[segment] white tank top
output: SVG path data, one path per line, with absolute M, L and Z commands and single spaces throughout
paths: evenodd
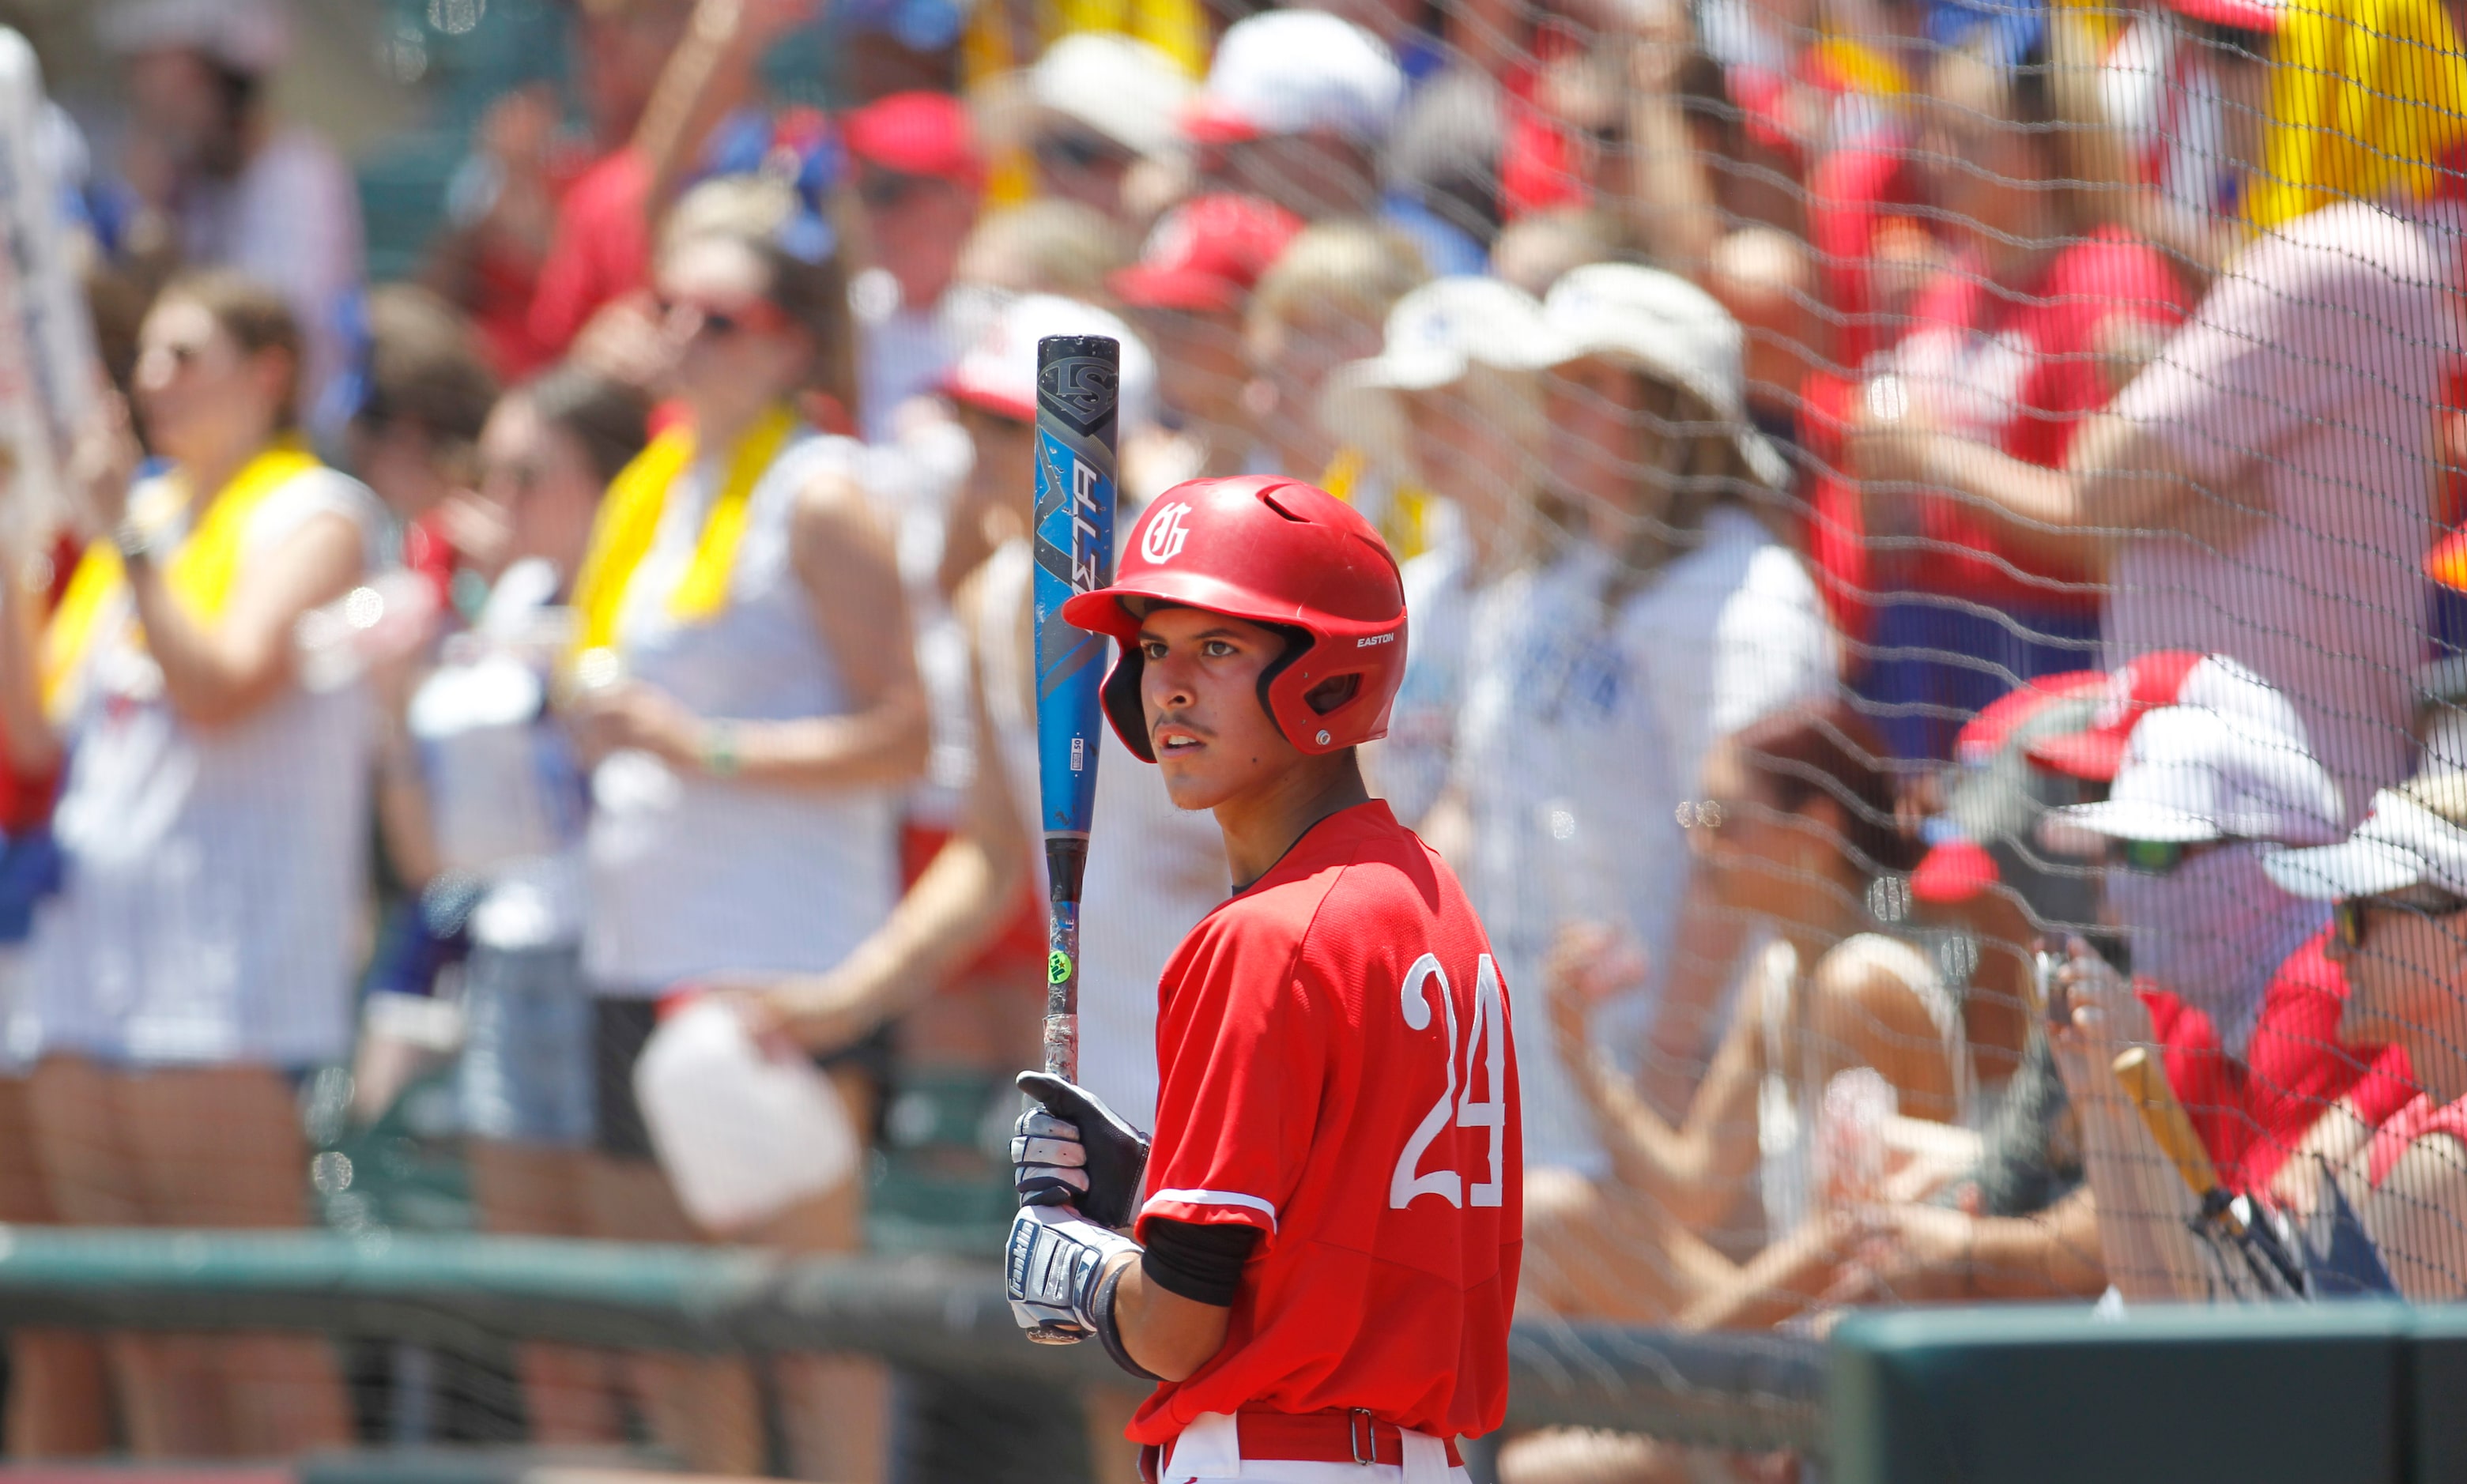
M 720 972 L 820 972 L 835 965 L 886 918 L 896 898 L 896 791 L 871 787 L 825 791 L 682 776 L 649 753 L 624 750 L 602 760 L 593 774 L 585 967 L 600 993 L 622 997 L 654 996 L 678 980 Z M 847 438 L 807 435 L 785 450 L 752 490 L 726 606 L 709 621 L 679 622 L 667 606 L 693 553 L 715 485 L 713 461 L 696 464 L 665 507 L 653 543 L 626 591 L 616 643 L 629 677 L 664 688 L 698 716 L 753 722 L 832 716 L 849 709 L 841 671 L 818 631 L 791 560 L 790 532 L 799 495 L 818 475 L 858 468 L 862 447 Z
M 1138 1128 L 1152 1128 L 1158 1081 L 1155 1040 L 1158 982 L 1180 941 L 1229 893 L 1231 877 L 1220 831 L 1211 815 L 1175 808 L 1154 765 L 1140 761 L 1104 725 L 1081 916 L 1080 1080 Z M 1026 700 L 1030 687 L 1020 638 L 1020 615 L 1030 606 L 1033 559 L 1029 542 L 1020 539 L 999 548 L 982 572 L 977 638 L 997 753 L 1036 852 L 1040 903 L 1044 898 L 1035 722 Z
M 125 590 L 102 612 L 81 672 L 81 701 L 68 722 L 71 759 L 53 827 L 65 858 L 65 888 L 39 908 L 30 951 L 32 992 L 10 1030 L 13 1047 L 29 1056 L 70 1050 L 140 1065 L 253 1063 L 297 1068 L 339 1060 L 349 1052 L 365 866 L 371 723 L 367 691 L 356 683 L 318 694 L 296 686 L 237 724 L 199 730 L 177 717 L 165 696 L 160 667 L 131 637 Z M 320 513 L 340 513 L 373 532 L 380 510 L 366 487 L 333 470 L 315 469 L 283 485 L 249 518 L 238 581 L 247 584 L 254 562 Z

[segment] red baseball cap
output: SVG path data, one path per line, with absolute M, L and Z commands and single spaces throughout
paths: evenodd
M 2196 21 L 2274 35 L 2280 28 L 2282 17 L 2281 6 L 2270 0 L 2168 0 L 2169 8 Z
M 1126 304 L 1138 308 L 1204 311 L 1236 309 L 1304 225 L 1301 217 L 1260 197 L 1222 192 L 1199 197 L 1170 212 L 1152 228 L 1136 263 L 1110 276 L 1109 286 Z
M 1973 766 L 1984 764 L 2012 738 L 2014 732 L 2056 700 L 2096 692 L 2109 686 L 2108 674 L 2095 670 L 2082 670 L 2045 676 L 2030 680 L 1991 703 L 1959 730 L 1954 741 L 1954 761 Z
M 1950 836 L 1931 845 L 1909 880 L 1913 898 L 1934 905 L 1950 905 L 1970 901 L 2002 880 L 1996 861 L 1984 846 L 1963 836 Z
M 951 182 L 974 191 L 982 189 L 985 172 L 967 110 L 956 97 L 939 92 L 915 91 L 887 96 L 848 115 L 843 127 L 847 146 L 852 158 L 878 169 Z
M 2158 651 L 2143 655 L 2112 672 L 2106 679 L 2107 697 L 2089 729 L 2034 742 L 2027 751 L 2032 761 L 2074 777 L 2093 780 L 2113 780 L 2122 761 L 2130 732 L 2142 715 L 2155 708 L 2179 704 L 2187 681 L 2206 657 L 2193 651 Z

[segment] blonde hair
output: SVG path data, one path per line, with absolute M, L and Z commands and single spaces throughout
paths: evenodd
M 1102 214 L 1081 203 L 1049 198 L 987 213 L 970 236 L 960 259 L 959 278 L 1015 293 L 1044 293 L 1089 301 L 1103 299 L 1108 276 L 1127 259 L 1120 233 Z
M 769 283 L 764 297 L 813 338 L 815 354 L 807 384 L 832 396 L 853 414 L 857 402 L 854 336 L 846 273 L 835 244 L 815 258 L 791 250 L 785 241 L 803 211 L 795 190 L 785 182 L 765 176 L 736 175 L 708 180 L 686 192 L 672 208 L 659 246 L 664 259 L 690 243 L 713 239 L 739 243 L 761 261 Z
M 1376 327 L 1396 302 L 1432 277 L 1415 245 L 1400 232 L 1366 219 L 1345 219 L 1317 224 L 1299 233 L 1256 285 L 1245 327 L 1254 344 L 1292 323 L 1305 307 L 1314 312 L 1336 310 Z
M 2418 776 L 2400 787 L 2396 792 L 2453 825 L 2467 830 L 2467 772 L 2446 770 L 2438 773 Z

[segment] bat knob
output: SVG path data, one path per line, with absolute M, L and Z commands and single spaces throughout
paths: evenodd
M 1050 1345 L 1068 1345 L 1081 1342 L 1086 1337 L 1075 1330 L 1052 1325 L 1040 1324 L 1026 1331 L 1026 1336 L 1031 1342 Z

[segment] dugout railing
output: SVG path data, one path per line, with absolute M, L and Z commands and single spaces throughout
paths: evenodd
M 1759 1451 L 1797 1450 L 1827 1484 L 2039 1484 L 2209 1479 L 2467 1484 L 2467 1307 L 2330 1304 L 2143 1310 L 2119 1318 L 2077 1305 L 1883 1311 L 1853 1315 L 1823 1340 L 1767 1334 L 1696 1334 L 1526 1318 L 1512 1339 L 1511 1428 L 1579 1425 L 1637 1431 L 1676 1443 Z M 742 1249 L 406 1234 L 247 1233 L 0 1227 L 0 1325 L 169 1331 L 298 1330 L 464 1351 L 521 1338 L 706 1354 L 858 1350 L 918 1371 L 1063 1385 L 1117 1379 L 1096 1349 L 1031 1346 L 1015 1330 L 991 1265 L 938 1256 L 799 1259 Z

